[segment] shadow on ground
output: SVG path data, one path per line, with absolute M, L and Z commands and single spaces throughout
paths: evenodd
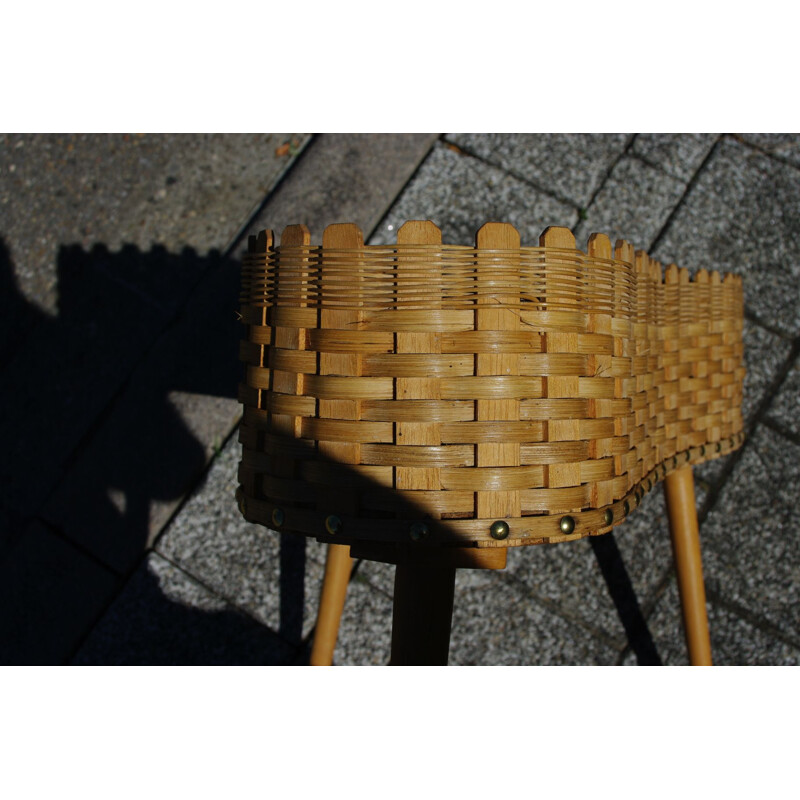
M 222 415 L 235 405 L 241 372 L 237 349 L 242 333 L 237 317 L 240 263 L 215 251 L 201 257 L 189 248 L 176 255 L 156 246 L 146 253 L 130 245 L 113 254 L 101 244 L 87 251 L 77 246 L 61 247 L 58 257 L 58 314 L 50 317 L 20 293 L 5 243 L 0 238 L 0 373 L 3 377 L 2 454 L 0 458 L 0 572 L 4 575 L 0 619 L 0 661 L 7 663 L 59 663 L 71 658 L 99 619 L 78 662 L 100 653 L 107 663 L 307 663 L 307 642 L 302 641 L 305 557 L 305 540 L 285 535 L 281 539 L 280 626 L 275 633 L 228 604 L 162 558 L 147 551 L 160 524 L 167 521 L 175 506 L 201 479 L 213 450 L 222 444 L 202 439 L 186 421 L 191 395 L 218 398 Z M 594 552 L 639 664 L 661 663 L 612 533 L 592 540 Z M 358 478 L 357 490 L 375 495 L 385 491 Z M 399 508 L 393 513 L 410 518 L 421 516 L 415 508 Z M 93 594 L 86 588 L 94 579 L 104 585 Z

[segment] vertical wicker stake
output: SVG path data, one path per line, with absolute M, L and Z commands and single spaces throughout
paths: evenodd
M 396 567 L 392 626 L 391 665 L 447 665 L 456 567 L 440 557 L 439 562 L 421 563 L 412 559 L 398 563 Z M 424 266 L 403 247 L 407 245 L 442 246 L 441 230 L 431 221 L 408 221 L 397 232 L 398 251 L 397 262 L 398 273 L 407 268 L 420 270 Z M 420 353 L 419 375 L 426 374 L 424 354 L 441 354 L 441 336 L 435 333 L 398 331 L 396 335 L 396 353 Z M 440 424 L 436 423 L 397 422 L 395 426 L 395 440 L 397 444 L 438 446 L 442 444 Z M 395 474 L 395 485 L 398 490 L 441 490 L 440 470 L 435 467 L 398 467 Z M 397 400 L 440 399 L 440 382 L 437 378 L 407 377 L 395 380 L 395 396 Z M 434 257 L 429 267 L 426 259 L 425 268 L 430 270 L 434 285 L 442 280 L 441 270 Z M 437 297 L 438 287 L 431 291 Z
M 664 452 L 665 398 L 664 375 L 664 355 L 665 349 L 664 320 L 664 274 L 661 262 L 651 259 L 652 279 L 654 286 L 654 310 L 653 314 L 654 334 L 653 339 L 658 343 L 658 355 L 654 367 L 658 374 L 657 381 L 657 390 L 653 420 L 654 442 L 651 451 L 651 461 L 648 465 L 647 470 L 648 475 L 656 465 L 661 464 L 665 457 Z
M 668 474 L 664 483 L 664 491 L 668 514 L 671 539 L 690 662 L 693 665 L 712 665 L 711 650 L 707 616 L 692 467 L 688 465 Z M 687 283 L 687 275 L 670 265 L 665 274 L 666 291 L 671 292 L 670 287 Z M 674 330 L 679 336 L 679 321 Z M 677 358 L 680 349 L 674 351 Z M 671 326 L 666 330 L 673 330 Z
M 520 329 L 520 314 L 502 305 L 517 305 L 519 293 L 519 261 L 520 235 L 512 225 L 505 223 L 486 223 L 477 231 L 476 244 L 478 249 L 477 282 L 487 285 L 498 282 L 497 292 L 480 296 L 475 325 L 476 330 L 498 331 L 503 330 L 516 331 Z M 520 517 L 520 490 L 476 492 L 476 509 L 478 518 L 500 520 Z M 476 400 L 476 421 L 518 421 L 520 417 L 520 403 L 518 391 L 506 398 L 501 390 L 494 396 Z M 501 443 L 485 442 L 476 445 L 476 463 L 478 468 L 520 466 L 520 442 Z M 518 353 L 481 353 L 475 356 L 477 376 L 498 376 L 500 380 L 520 374 Z M 493 250 L 514 252 L 493 254 Z
M 282 262 L 287 264 L 285 272 L 296 280 L 293 271 L 308 262 L 308 256 L 301 252 L 298 256 L 288 255 L 294 247 L 308 247 L 310 243 L 310 233 L 306 225 L 289 225 L 283 231 L 281 237 Z M 272 363 L 272 391 L 300 397 L 304 394 L 303 373 L 279 369 L 284 365 Z M 300 351 L 305 349 L 305 331 L 298 327 L 275 327 L 274 340 L 274 347 L 292 351 Z M 270 417 L 270 430 L 277 434 L 299 439 L 301 434 L 300 426 L 301 417 L 274 413 Z M 293 477 L 294 462 L 288 459 L 281 459 L 280 463 L 275 464 L 275 474 Z M 292 287 L 292 298 L 298 307 L 306 307 L 308 302 L 303 299 L 300 288 Z
M 629 282 L 635 283 L 634 262 L 634 248 L 628 241 L 617 239 L 614 256 L 626 270 L 619 269 L 615 277 L 616 314 L 613 322 L 614 342 L 614 357 L 632 359 L 634 343 L 633 333 L 636 316 L 635 301 L 631 308 L 626 308 L 622 299 L 631 293 Z M 626 405 L 626 413 L 615 416 L 615 436 L 621 440 L 626 437 L 629 441 L 623 453 L 614 455 L 614 475 L 622 479 L 617 489 L 620 494 L 628 493 L 632 486 L 630 468 L 636 455 L 630 446 L 633 431 L 634 419 L 632 397 L 635 385 L 635 378 L 625 376 L 615 377 L 614 397 Z
M 606 314 L 595 313 L 589 316 L 589 333 L 598 336 L 607 337 L 611 346 L 606 353 L 590 355 L 586 370 L 590 376 L 613 378 L 613 308 Z M 607 235 L 600 233 L 592 233 L 588 239 L 587 252 L 590 259 L 601 259 L 610 261 L 613 257 L 611 241 Z M 614 483 L 612 479 L 593 481 L 589 499 L 592 507 L 602 507 L 614 501 Z M 614 433 L 613 422 L 604 438 L 591 438 L 589 444 L 589 458 L 594 459 L 610 459 L 613 455 Z M 590 419 L 614 419 L 613 409 L 609 408 L 609 398 L 589 398 L 587 411 Z M 591 273 L 586 277 L 590 287 L 594 277 Z M 608 525 L 601 530 L 610 529 Z
M 547 317 L 554 320 L 572 305 L 577 307 L 577 298 L 568 296 L 566 291 L 559 286 L 559 272 L 574 264 L 577 255 L 574 234 L 566 227 L 550 226 L 539 237 L 539 247 L 556 248 L 556 254 L 548 254 L 546 286 Z M 543 485 L 549 489 L 581 485 L 581 465 L 578 461 L 572 463 L 544 464 Z M 547 398 L 575 398 L 580 396 L 578 376 L 549 374 L 542 378 L 542 397 Z M 550 419 L 544 423 L 544 442 L 581 442 L 579 419 Z M 573 354 L 578 352 L 578 337 L 576 333 L 548 330 L 542 338 L 542 352 L 548 354 Z M 555 498 L 559 495 L 555 492 L 550 495 L 552 499 L 549 504 L 553 511 L 573 511 L 572 504 L 562 504 Z
M 309 664 L 323 666 L 332 664 L 340 620 L 352 566 L 349 545 L 328 545 L 327 556 L 316 627 Z M 323 250 L 363 248 L 363 235 L 358 225 L 347 223 L 327 226 L 323 234 Z M 347 375 L 358 376 L 362 374 L 362 356 L 353 354 L 320 353 L 319 374 Z M 358 324 L 363 318 L 363 312 L 351 309 L 321 309 L 320 328 L 328 330 L 358 330 Z M 319 399 L 320 417 L 356 420 L 361 418 L 361 404 L 359 400 L 337 399 Z M 334 461 L 356 465 L 360 463 L 360 444 L 355 443 L 319 441 L 319 452 Z M 330 492 L 323 500 L 330 503 L 330 513 L 342 512 L 358 514 L 356 492 Z M 326 259 L 324 255 L 320 270 L 324 280 L 327 270 Z M 352 277 L 356 292 L 360 275 Z M 329 509 L 318 509 L 325 512 Z
M 442 240 L 441 230 L 431 221 L 409 221 L 400 227 L 397 233 L 398 254 L 397 267 L 399 274 L 405 268 L 428 272 L 432 297 L 440 297 L 441 267 L 433 256 L 423 264 L 419 262 L 419 255 L 413 256 L 403 249 L 405 245 L 422 245 L 441 246 Z M 441 336 L 435 333 L 397 331 L 395 349 L 396 353 L 419 354 L 419 365 L 415 371 L 421 376 L 427 373 L 425 354 L 441 354 Z M 395 488 L 402 491 L 412 490 L 437 491 L 441 489 L 440 469 L 435 467 L 397 466 L 395 472 Z M 406 446 L 430 445 L 439 447 L 442 443 L 439 422 L 397 422 L 395 424 L 395 444 Z M 414 376 L 395 378 L 395 400 L 440 399 L 439 380 L 435 378 Z
M 247 381 L 239 386 L 239 399 L 245 407 L 243 421 L 247 423 L 254 418 L 266 419 L 266 391 L 269 387 L 265 348 L 271 343 L 271 329 L 266 305 L 245 304 L 241 310 L 242 321 L 247 325 L 247 350 L 241 354 L 246 364 Z M 261 230 L 257 236 L 248 237 L 248 250 L 243 267 L 243 278 L 245 282 L 252 280 L 253 274 L 261 274 L 263 262 L 269 258 L 273 250 L 274 237 L 272 230 Z M 239 465 L 238 479 L 247 497 L 262 497 L 261 479 L 255 466 L 243 460 Z M 241 442 L 247 441 L 257 453 L 264 452 L 263 439 L 266 424 L 261 424 L 261 431 L 256 427 L 249 428 L 245 425 L 240 427 L 239 438 Z

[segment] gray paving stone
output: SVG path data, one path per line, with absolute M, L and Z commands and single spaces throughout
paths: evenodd
M 745 303 L 757 318 L 790 335 L 800 332 L 800 173 L 737 141 L 726 138 L 721 141 L 673 218 L 669 228 L 655 248 L 653 255 L 665 264 L 672 261 L 693 271 L 703 267 L 737 272 L 744 277 Z
M 800 359 L 797 359 L 790 370 L 768 410 L 767 414 L 787 430 L 800 436 Z
M 580 627 L 571 625 L 558 615 L 528 596 L 521 584 L 507 581 L 501 572 L 478 570 L 458 570 L 457 574 L 449 661 L 450 665 L 559 664 L 614 664 L 619 652 Z M 364 561 L 349 587 L 334 662 L 339 665 L 373 665 L 388 664 L 391 651 L 392 600 L 394 575 L 393 566 Z M 503 609 L 513 609 L 513 613 L 503 614 Z
M 220 260 L 195 291 L 175 324 L 163 333 L 129 379 L 111 412 L 99 421 L 45 506 L 44 516 L 114 569 L 125 572 L 130 570 L 202 474 L 216 446 L 226 439 L 242 412 L 235 395 L 242 371 L 237 352 L 242 326 L 236 321 L 239 275 L 237 262 Z
M 0 564 L 0 664 L 60 664 L 65 662 L 99 617 L 118 589 L 121 579 L 84 555 L 40 523 L 35 522 Z
M 454 151 L 441 143 L 437 143 L 401 196 L 381 222 L 369 243 L 374 244 L 395 243 L 397 228 L 409 219 L 431 219 L 441 228 L 444 243 L 473 245 L 478 228 L 488 221 L 510 222 L 519 230 L 523 245 L 537 245 L 540 232 L 549 225 L 572 226 L 577 218 L 576 210 L 504 172 L 477 159 Z
M 6 388 L 3 413 L 0 417 L 0 439 L 6 443 L 0 456 L 0 502 L 18 521 L 0 536 L 0 548 L 25 525 L 23 520 L 34 515 L 63 472 L 67 459 L 129 373 L 130 369 L 167 321 L 166 313 L 146 298 L 118 284 L 113 278 L 96 268 L 96 260 L 89 254 L 60 257 L 59 271 L 60 279 L 59 316 L 40 315 L 40 324 L 0 372 L 0 379 Z
M 602 183 L 610 167 L 623 151 L 630 137 L 626 134 L 448 134 L 446 138 L 455 144 L 502 168 L 533 182 L 538 186 L 580 207 L 585 207 Z
M 341 620 L 338 640 L 334 655 L 334 664 L 344 666 L 373 665 L 388 665 L 391 653 L 392 595 L 378 589 L 390 575 L 393 584 L 393 566 L 364 561 L 349 586 Z
M 314 540 L 281 535 L 262 526 L 246 522 L 239 511 L 234 498 L 238 484 L 237 468 L 242 448 L 234 435 L 213 463 L 202 484 L 195 491 L 156 543 L 156 550 L 219 594 L 289 640 L 298 643 L 311 631 L 315 622 L 326 551 L 325 547 Z
M 6 240 L 22 295 L 42 308 L 55 313 L 58 297 L 56 257 L 60 244 L 78 244 L 86 250 L 99 241 L 114 251 L 127 243 L 146 251 L 155 242 L 175 252 L 187 244 L 200 252 L 225 247 L 294 158 L 274 154 L 278 145 L 294 140 L 299 152 L 309 139 L 309 134 L 275 134 L 150 134 L 142 135 L 96 134 L 59 135 L 41 134 L 0 136 L 0 206 L 3 220 L 0 233 Z
M 567 618 L 575 619 L 615 644 L 620 651 L 626 642 L 626 633 L 592 544 L 587 538 L 574 542 L 517 549 L 509 553 L 508 573 L 525 586 L 533 596 L 556 609 Z M 634 510 L 626 521 L 614 529 L 614 536 L 622 561 L 627 572 L 641 612 L 645 613 L 649 602 L 672 561 L 672 555 L 662 486 L 658 485 L 646 495 L 640 507 Z M 703 493 L 698 491 L 698 505 L 702 503 Z
M 455 598 L 449 664 L 454 665 L 614 665 L 619 654 L 614 648 L 596 638 L 584 629 L 569 623 L 525 592 L 522 586 L 505 579 L 501 571 L 457 571 Z
M 769 154 L 783 159 L 800 167 L 800 134 L 794 133 L 746 133 L 738 135 L 744 140 L 763 149 Z
M 621 159 L 615 166 L 598 194 L 587 210 L 586 219 L 581 221 L 575 233 L 580 247 L 584 247 L 589 234 L 594 231 L 606 233 L 613 242 L 618 238 L 623 238 L 632 243 L 636 249 L 648 250 L 685 190 L 685 182 L 665 175 L 662 171 L 630 156 Z
M 800 583 L 800 541 L 798 521 L 797 486 L 800 479 L 800 447 L 762 425 L 757 427 L 702 527 L 701 534 L 706 582 L 710 590 L 732 603 L 749 609 L 790 636 L 800 636 L 800 607 L 797 602 L 797 588 Z
M 279 191 L 269 200 L 253 225 L 253 231 L 267 227 L 279 234 L 286 225 L 302 223 L 308 225 L 313 243 L 321 243 L 323 229 L 331 223 L 350 222 L 359 224 L 366 238 L 379 222 L 437 139 L 439 134 L 322 134 L 317 136 L 300 161 L 286 177 Z
M 703 133 L 639 133 L 634 140 L 631 151 L 652 164 L 659 167 L 668 174 L 683 181 L 689 180 L 707 155 L 719 134 Z
M 789 341 L 774 334 L 757 324 L 745 318 L 743 335 L 745 367 L 746 369 L 742 407 L 745 425 L 749 424 L 759 408 L 778 373 L 784 366 L 791 350 L 791 346 Z M 711 485 L 716 484 L 730 461 L 736 455 L 732 454 L 700 464 L 695 470 L 695 476 Z M 770 409 L 776 407 L 774 402 Z M 795 392 L 795 408 L 797 403 Z
M 713 663 L 720 666 L 769 665 L 797 665 L 800 661 L 800 649 L 765 632 L 724 607 L 708 601 L 707 606 Z M 660 656 L 665 665 L 688 665 L 688 654 L 681 614 L 679 597 L 676 581 L 673 577 L 648 622 Z M 635 659 L 630 654 L 625 661 L 626 665 L 635 663 Z
M 73 664 L 261 664 L 272 665 L 289 663 L 295 650 L 275 634 L 234 608 L 157 554 L 151 553 L 136 571 L 122 592 L 75 656 Z

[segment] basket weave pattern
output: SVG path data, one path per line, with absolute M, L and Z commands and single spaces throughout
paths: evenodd
M 475 247 L 443 245 L 438 228 L 428 221 L 403 225 L 396 246 L 366 246 L 356 225 L 334 225 L 325 230 L 322 247 L 311 245 L 304 226 L 289 226 L 276 247 L 269 231 L 252 238 L 243 266 L 241 317 L 247 332 L 240 350 L 247 372 L 239 394 L 245 410 L 241 427 L 240 506 L 249 520 L 329 541 L 409 541 L 410 522 L 425 519 L 424 543 L 498 547 L 561 541 L 606 531 L 620 522 L 669 470 L 723 455 L 742 444 L 743 295 L 741 278 L 702 270 L 691 280 L 687 270 L 662 266 L 620 239 L 613 248 L 605 235 L 593 234 L 584 253 L 566 228 L 548 228 L 537 247 L 521 247 L 517 230 L 505 223 L 487 223 L 477 234 Z M 497 519 L 508 523 L 506 538 L 496 539 L 490 530 Z M 333 513 L 342 524 L 335 534 L 324 523 Z

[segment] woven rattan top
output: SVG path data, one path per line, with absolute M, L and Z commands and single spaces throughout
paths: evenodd
M 440 231 L 432 222 L 410 222 L 399 229 L 397 245 L 364 246 L 361 231 L 352 224 L 328 226 L 321 246 L 312 246 L 305 226 L 286 228 L 277 247 L 269 230 L 251 239 L 242 274 L 241 318 L 247 332 L 240 351 L 247 370 L 239 395 L 243 404 L 239 504 L 247 520 L 329 541 L 416 542 L 420 546 L 453 545 L 497 547 L 560 541 L 607 531 L 622 520 L 669 470 L 711 459 L 737 448 L 742 442 L 743 296 L 740 277 L 663 266 L 626 242 L 593 233 L 583 253 L 567 228 L 547 228 L 536 247 L 521 247 L 519 233 L 508 223 L 487 223 L 477 233 L 475 247 L 442 244 Z

